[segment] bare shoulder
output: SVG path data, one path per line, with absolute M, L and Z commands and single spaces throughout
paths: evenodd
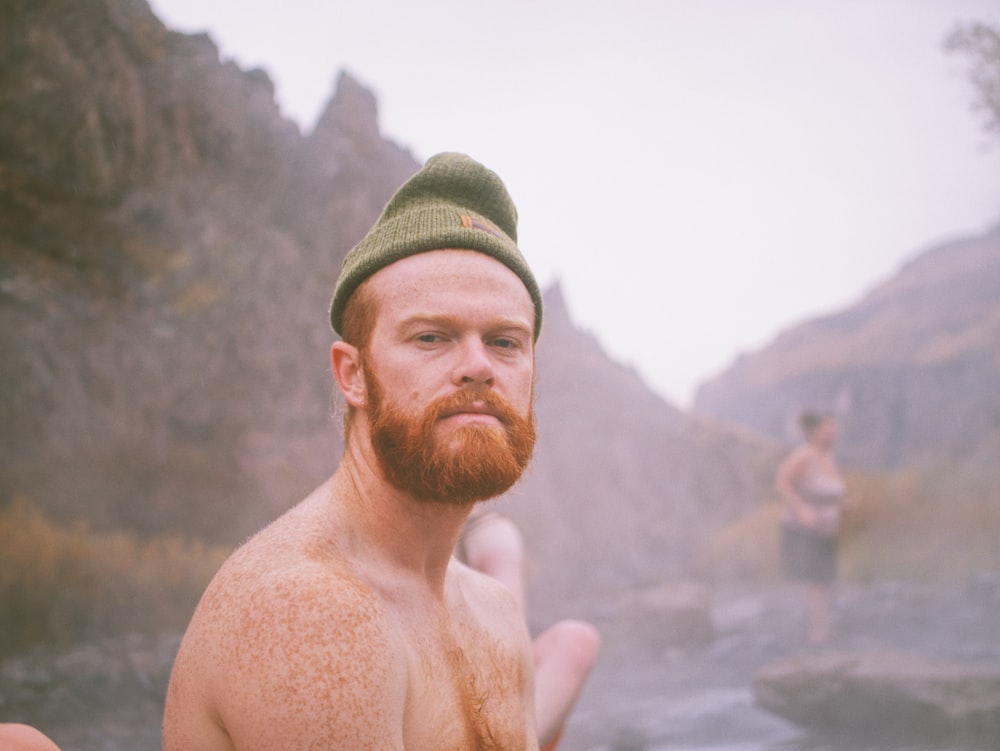
M 381 600 L 335 553 L 324 551 L 322 543 L 298 532 L 294 518 L 273 525 L 234 553 L 207 588 L 184 638 L 171 679 L 164 724 L 165 749 L 170 749 L 377 748 L 401 748 L 400 730 L 407 678 L 398 670 L 403 647 Z M 201 739 L 213 737 L 217 741 L 200 745 Z
M 530 648 L 530 638 L 521 608 L 510 588 L 494 577 L 483 573 L 455 559 L 452 563 L 452 574 L 463 599 L 476 620 L 495 638 L 500 638 L 516 649 Z
M 28 725 L 17 723 L 0 723 L 0 749 L 7 751 L 59 751 L 58 746 L 50 739 L 40 731 Z
M 516 608 L 516 603 L 508 587 L 494 577 L 480 571 L 458 558 L 453 558 L 450 565 L 449 574 L 472 605 L 480 609 L 499 609 L 504 612 L 509 608 Z
M 811 450 L 808 446 L 803 444 L 798 446 L 790 451 L 784 458 L 779 467 L 779 472 L 790 475 L 798 472 L 810 462 L 813 455 Z

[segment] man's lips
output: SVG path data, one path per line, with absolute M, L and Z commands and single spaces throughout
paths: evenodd
M 483 402 L 474 402 L 469 404 L 455 406 L 444 410 L 441 414 L 441 419 L 445 419 L 455 417 L 469 417 L 474 419 L 478 417 L 488 417 L 503 423 L 503 420 L 495 409 Z

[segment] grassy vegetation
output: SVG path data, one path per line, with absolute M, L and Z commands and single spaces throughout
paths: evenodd
M 851 499 L 845 513 L 840 546 L 842 579 L 849 582 L 867 582 L 883 578 L 945 584 L 960 581 L 983 570 L 1000 571 L 1000 478 L 972 478 L 950 469 L 883 473 L 849 473 L 847 478 Z M 738 578 L 759 583 L 776 582 L 780 576 L 778 547 L 781 505 L 776 497 L 767 499 L 758 508 L 719 531 L 703 549 L 697 565 L 701 574 L 714 579 Z
M 0 508 L 0 655 L 15 653 L 35 644 L 68 644 L 93 636 L 183 629 L 203 590 L 230 550 L 175 537 L 140 538 L 127 533 L 97 534 L 84 525 L 62 526 L 47 518 L 26 499 L 16 499 Z M 941 583 L 960 581 L 977 572 L 987 570 L 1000 571 L 1000 479 L 975 481 L 951 471 L 886 473 L 851 473 L 847 477 L 853 500 L 845 515 L 841 546 L 841 570 L 844 581 L 865 582 L 883 578 Z M 719 531 L 704 548 L 698 562 L 699 573 L 708 579 L 749 581 L 764 584 L 778 581 L 780 576 L 778 552 L 781 504 L 771 497 L 753 511 Z
M 943 471 L 903 472 L 886 476 L 861 474 L 848 478 L 858 498 L 845 517 L 842 572 L 849 580 L 868 581 L 882 577 L 944 583 L 963 580 L 982 570 L 1000 570 L 1000 480 L 992 483 L 975 482 L 954 473 Z
M 174 537 L 142 539 L 126 533 L 96 534 L 83 525 L 67 527 L 53 523 L 25 499 L 16 499 L 0 509 L 0 655 L 14 653 L 34 644 L 68 644 L 93 635 L 115 635 L 135 631 L 152 633 L 183 628 L 208 582 L 229 551 Z

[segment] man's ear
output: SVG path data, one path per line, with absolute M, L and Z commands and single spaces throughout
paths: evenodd
M 357 408 L 363 407 L 365 403 L 365 386 L 360 354 L 356 347 L 341 341 L 336 341 L 331 348 L 331 362 L 333 374 L 340 390 L 348 404 Z

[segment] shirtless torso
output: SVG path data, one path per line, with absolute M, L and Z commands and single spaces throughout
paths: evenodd
M 338 510 L 334 479 L 239 549 L 225 565 L 203 596 L 175 663 L 164 719 L 165 751 L 271 751 L 277 748 L 374 750 L 537 749 L 532 709 L 531 644 L 522 618 L 507 588 L 452 559 L 446 569 L 443 599 L 429 591 L 422 580 L 371 550 L 359 551 L 359 535 Z

